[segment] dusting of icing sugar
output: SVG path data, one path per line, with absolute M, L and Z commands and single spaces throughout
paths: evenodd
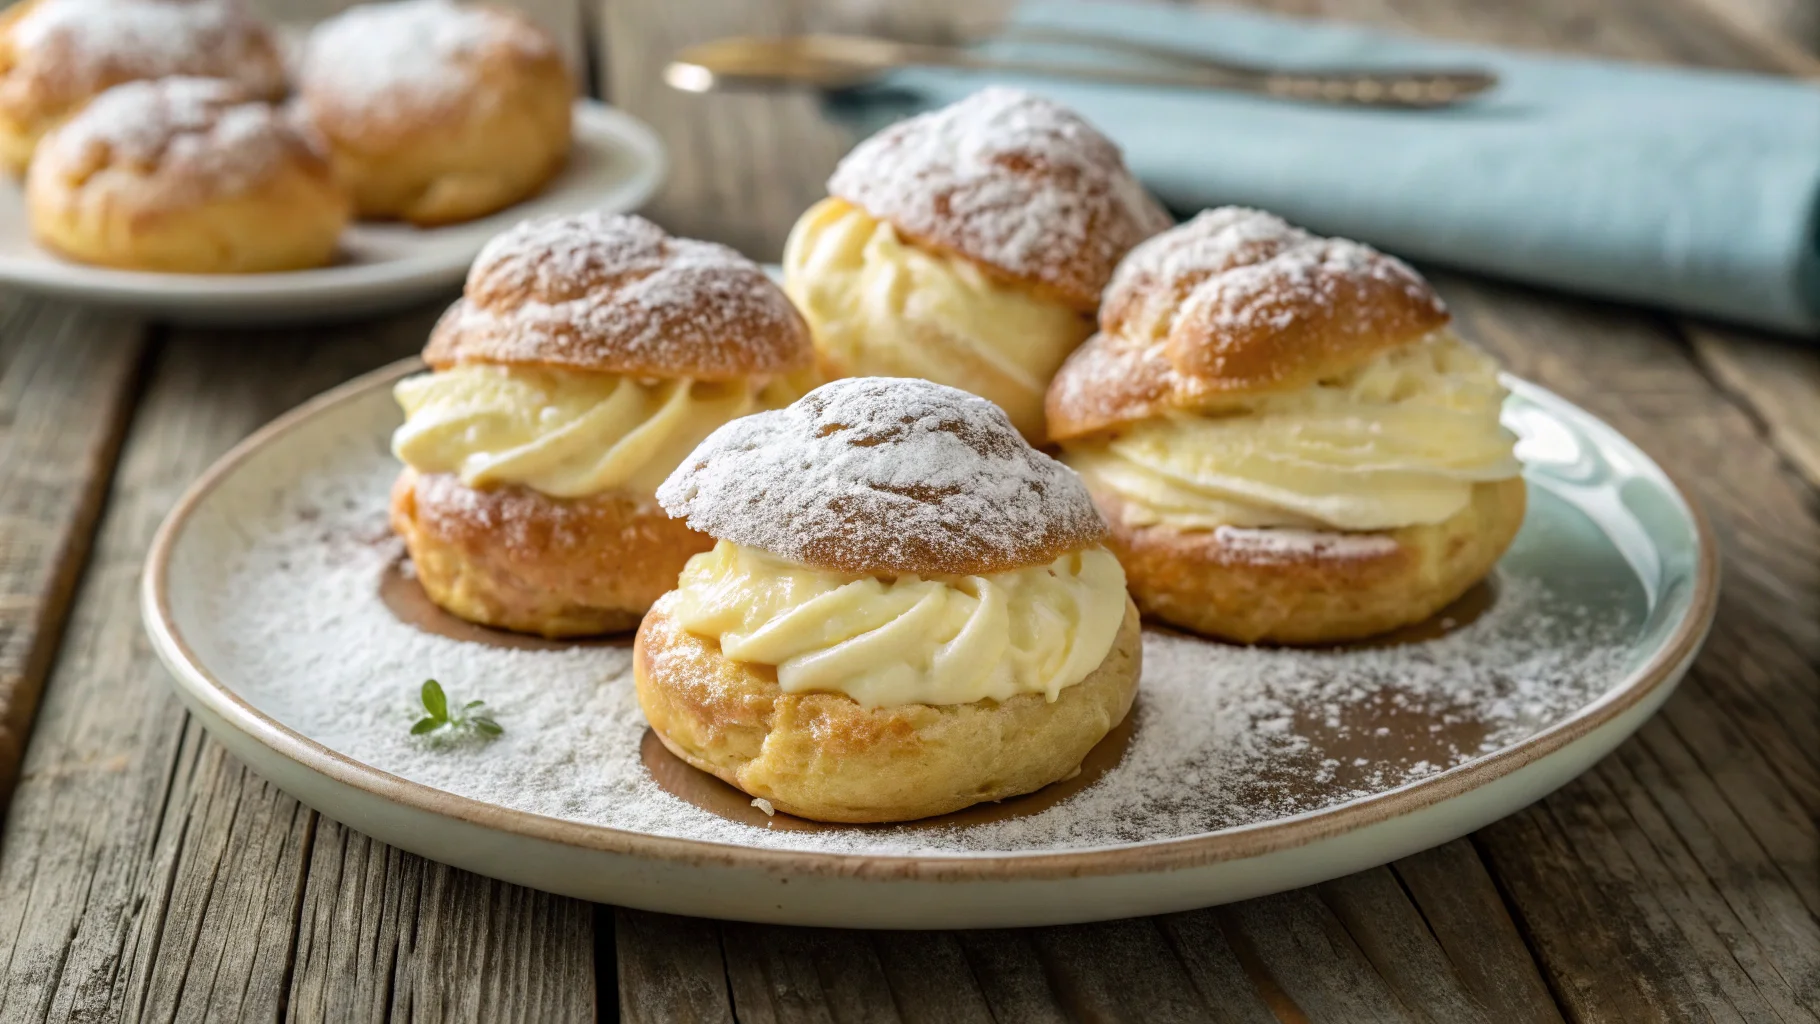
M 1106 529 L 1084 485 L 1072 470 L 1027 445 L 998 406 L 957 389 L 917 378 L 847 378 L 820 387 L 786 409 L 762 413 L 726 423 L 699 446 L 657 491 L 660 505 L 701 532 L 798 562 L 842 571 L 968 574 L 999 571 L 1046 563 L 1061 554 L 1100 541 Z
M 1505 574 L 1495 603 L 1475 621 L 1440 639 L 1391 647 L 1322 651 L 1229 647 L 1167 632 L 1147 631 L 1136 727 L 1121 762 L 1084 790 L 1034 815 L 958 828 L 769 829 L 728 820 L 670 795 L 652 778 L 639 754 L 646 726 L 635 697 L 629 648 L 608 645 L 531 651 L 468 643 L 420 630 L 394 618 L 378 597 L 379 582 L 402 552 L 386 530 L 386 492 L 397 465 L 363 433 L 327 453 L 287 465 L 276 499 L 236 518 L 231 549 L 199 571 L 218 581 L 188 616 L 214 625 L 205 634 L 185 637 L 215 671 L 262 711 L 360 763 L 439 789 L 504 807 L 649 834 L 758 847 L 870 855 L 1061 851 L 1186 836 L 1312 811 L 1410 782 L 1516 741 L 1584 706 L 1628 668 L 1626 640 L 1635 632 L 1623 613 L 1584 608 L 1540 578 Z M 418 686 L 434 676 L 457 701 L 484 699 L 505 731 L 495 742 L 437 742 L 409 736 Z
M 181 74 L 229 78 L 261 97 L 277 97 L 284 89 L 283 65 L 273 36 L 235 0 L 41 0 L 12 26 L 10 37 L 15 63 L 5 79 L 32 80 L 67 101 L 87 96 L 116 82 Z
M 1046 99 L 1015 89 L 993 86 L 952 105 L 905 120 L 860 143 L 840 163 L 827 185 L 831 194 L 855 204 L 916 240 L 931 242 L 1010 275 L 1044 283 L 1091 307 L 1120 257 L 1140 241 L 1170 226 L 1169 218 L 1126 169 L 1119 148 L 1071 110 Z
M 1306 560 L 1311 558 L 1332 559 L 1373 559 L 1393 553 L 1397 550 L 1396 540 L 1384 534 L 1327 532 L 1284 528 L 1245 528 L 1222 525 L 1215 529 L 1214 536 L 1225 550 L 1257 562 Z
M 225 197 L 255 187 L 287 160 L 321 161 L 302 133 L 269 103 L 248 100 L 243 89 L 220 79 L 170 77 L 118 85 L 95 99 L 44 141 L 39 159 L 47 170 L 80 178 L 102 167 L 117 167 L 155 178 L 167 197 Z
M 1334 305 L 1338 288 L 1345 282 L 1369 279 L 1396 287 L 1414 299 L 1441 311 L 1444 307 L 1421 277 L 1404 262 L 1353 240 L 1319 237 L 1264 211 L 1239 206 L 1205 210 L 1191 220 L 1134 248 L 1106 288 L 1109 319 L 1132 307 L 1152 303 L 1178 306 L 1173 316 L 1208 323 L 1216 329 L 1215 344 L 1232 333 L 1262 327 L 1281 331 L 1312 311 Z M 1353 326 L 1368 331 L 1376 325 L 1362 318 Z
M 547 60 L 559 56 L 551 39 L 522 16 L 499 8 L 440 0 L 404 0 L 355 6 L 317 25 L 307 42 L 299 75 L 301 88 L 313 105 L 324 104 L 349 115 L 416 117 L 454 102 L 484 102 L 485 94 L 475 94 L 483 63 L 491 54 L 514 54 L 526 60 Z
M 472 265 L 461 301 L 438 329 L 458 356 L 466 351 L 496 361 L 541 362 L 620 372 L 721 379 L 789 371 L 807 365 L 813 355 L 807 327 L 782 290 L 756 264 L 727 245 L 670 236 L 644 217 L 597 211 L 525 220 L 488 241 Z M 434 364 L 446 361 L 435 340 L 425 355 Z

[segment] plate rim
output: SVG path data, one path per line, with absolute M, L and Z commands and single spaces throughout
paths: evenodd
M 370 371 L 308 400 L 255 431 L 218 458 L 178 499 L 153 538 L 140 578 L 143 626 L 176 685 L 255 742 L 321 776 L 391 803 L 504 834 L 602 853 L 693 865 L 754 869 L 782 875 L 930 881 L 1021 881 L 1154 873 L 1250 859 L 1352 832 L 1457 798 L 1565 749 L 1677 680 L 1705 639 L 1717 609 L 1719 556 L 1710 521 L 1673 473 L 1636 443 L 1600 419 L 1540 385 L 1506 374 L 1505 381 L 1525 397 L 1564 406 L 1606 428 L 1660 474 L 1693 524 L 1697 554 L 1694 586 L 1685 615 L 1652 656 L 1615 686 L 1570 716 L 1504 749 L 1398 787 L 1334 806 L 1210 833 L 1075 850 L 1002 853 L 875 854 L 793 850 L 649 834 L 519 810 L 438 789 L 355 760 L 275 720 L 208 671 L 176 627 L 169 600 L 170 563 L 175 544 L 193 514 L 240 465 L 302 424 L 424 368 L 415 355 Z
M 459 258 L 424 255 L 368 263 L 251 274 L 185 274 L 94 266 L 61 259 L 42 260 L 0 255 L 0 284 L 38 293 L 156 311 L 182 310 L 203 303 L 249 312 L 320 298 L 362 300 L 458 282 L 475 255 L 465 251 Z M 662 187 L 669 170 L 669 153 L 654 127 L 619 108 L 588 97 L 576 97 L 571 108 L 577 122 L 601 131 L 639 155 L 639 168 L 613 191 L 624 196 L 614 207 L 627 212 L 640 208 Z M 510 206 L 487 216 L 511 212 Z

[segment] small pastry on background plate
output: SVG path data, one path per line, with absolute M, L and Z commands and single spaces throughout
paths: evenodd
M 593 213 L 528 221 L 490 241 L 472 266 L 463 295 L 438 322 L 423 356 L 434 372 L 405 379 L 395 389 L 407 421 L 394 433 L 393 451 L 406 466 L 393 491 L 392 524 L 405 541 L 418 577 L 431 601 L 465 620 L 554 638 L 631 630 L 656 598 L 671 588 L 686 560 L 714 542 L 666 515 L 653 498 L 659 484 L 701 440 L 727 421 L 766 407 L 766 385 L 809 364 L 813 354 L 805 324 L 760 267 L 725 246 L 671 237 L 642 217 Z
M 250 97 L 240 86 L 223 80 L 175 77 L 117 85 L 42 140 L 26 181 L 25 200 L 31 230 L 38 243 L 72 260 L 123 269 L 216 274 L 289 271 L 330 263 L 349 215 L 349 206 L 322 151 L 276 107 Z
M 13 174 L 23 174 L 41 137 L 107 89 L 126 82 L 172 76 L 220 77 L 238 84 L 250 98 L 277 100 L 285 93 L 285 74 L 281 52 L 272 32 L 234 0 L 24 0 L 0 14 L 0 160 Z
M 405 0 L 353 7 L 317 25 L 306 45 L 297 83 L 302 114 L 325 139 L 363 219 L 398 219 L 425 227 L 458 222 L 489 214 L 533 195 L 561 170 L 570 148 L 574 80 L 554 41 L 523 14 L 506 8 L 437 0 Z
M 658 490 L 663 507 L 718 542 L 685 567 L 676 590 L 660 599 L 640 627 L 633 660 L 640 704 L 656 734 L 675 755 L 787 813 L 829 822 L 907 821 L 1030 792 L 1071 775 L 1091 749 L 1124 719 L 1134 699 L 1142 657 L 1138 624 L 1117 559 L 1102 546 L 1105 526 L 1076 474 L 1025 444 L 998 406 L 955 389 L 911 378 L 854 378 L 823 385 L 787 408 L 737 420 L 710 436 Z
M 1128 171 L 1118 148 L 1070 109 L 1013 88 L 988 88 L 951 106 L 901 122 L 862 142 L 841 162 L 828 184 L 830 196 L 803 214 L 790 234 L 783 259 L 785 287 L 815 332 L 820 373 L 831 378 L 861 375 L 921 377 L 963 388 L 999 404 L 1027 439 L 1041 441 L 1044 389 L 1066 355 L 1091 334 L 1099 296 L 1119 259 L 1135 244 L 1169 226 L 1171 220 Z
M 1111 524 L 1112 540 L 1143 614 L 1204 634 L 1243 642 L 1318 643 L 1362 638 L 1423 620 L 1460 596 L 1490 571 L 1523 522 L 1527 496 L 1511 433 L 1499 423 L 1504 391 L 1495 362 L 1452 332 L 1447 311 L 1429 285 L 1406 264 L 1353 241 L 1317 237 L 1261 211 L 1222 207 L 1148 241 L 1126 257 L 1105 296 L 1098 334 L 1075 352 L 1050 386 L 1047 424 L 1067 463 L 1082 474 Z

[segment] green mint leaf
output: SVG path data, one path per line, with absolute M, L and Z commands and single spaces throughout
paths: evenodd
M 425 709 L 433 718 L 445 721 L 449 719 L 446 695 L 438 682 L 433 679 L 428 679 L 423 684 L 421 690 L 421 701 Z
M 482 717 L 476 717 L 470 721 L 474 729 L 483 734 L 490 737 L 495 737 L 503 733 L 503 728 L 490 718 Z
M 433 731 L 442 726 L 443 722 L 435 718 L 426 717 L 417 721 L 410 730 L 411 735 L 422 735 Z
M 462 706 L 462 710 L 465 712 L 485 706 L 485 702 L 480 700 L 473 700 Z

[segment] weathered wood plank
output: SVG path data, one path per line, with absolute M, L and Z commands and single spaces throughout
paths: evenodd
M 615 912 L 617 963 L 621 1019 L 629 1024 L 733 1024 L 732 1005 L 716 922 L 621 909 Z
M 1522 939 L 1486 867 L 1470 839 L 1461 839 L 1396 862 L 1391 866 L 1466 989 L 1476 998 L 1480 1006 L 1495 1011 L 1498 1020 L 1536 1024 L 1557 1024 L 1562 1018 L 1532 958 L 1512 954 L 1523 947 Z
M 64 625 L 75 584 L 88 553 L 93 532 L 134 397 L 145 341 L 141 324 L 9 292 L 0 295 L 0 807 L 4 807 L 12 791 L 43 684 Z
M 1820 351 L 1795 346 L 1785 339 L 1758 338 L 1739 331 L 1691 324 L 1686 328 L 1697 355 L 1714 380 L 1760 417 L 1769 440 L 1813 486 L 1820 487 Z
M 325 821 L 262 782 L 188 723 L 139 629 L 135 581 L 151 532 L 179 492 L 227 445 L 284 409 L 337 381 L 417 349 L 436 311 L 424 310 L 369 329 L 173 335 L 161 354 L 123 456 L 98 542 L 33 735 L 0 855 L 0 891 L 23 894 L 0 903 L 0 1020 L 253 1019 L 338 1020 L 586 1020 L 595 1017 L 592 912 L 585 904 L 510 887 L 392 851 Z

